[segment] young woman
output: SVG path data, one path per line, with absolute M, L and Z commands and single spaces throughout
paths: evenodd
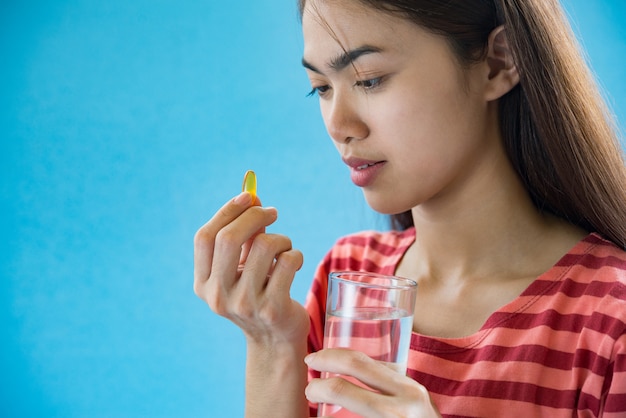
M 556 0 L 300 0 L 304 41 L 303 63 L 320 104 L 326 128 L 371 208 L 392 216 L 392 232 L 363 232 L 340 239 L 319 266 L 305 308 L 290 298 L 288 289 L 303 259 L 286 236 L 266 233 L 264 228 L 275 221 L 278 213 L 243 193 L 224 205 L 195 236 L 195 291 L 217 313 L 230 319 L 245 331 L 248 346 L 246 416 L 298 417 L 313 414 L 318 401 L 340 405 L 364 417 L 497 416 L 623 416 L 626 411 L 626 171 L 618 140 Z M 336 270 L 363 270 L 409 277 L 419 282 L 407 376 L 400 376 L 387 367 L 355 351 L 322 349 L 327 274 Z M 370 391 L 339 378 L 319 379 L 320 370 L 353 376 L 374 389 Z

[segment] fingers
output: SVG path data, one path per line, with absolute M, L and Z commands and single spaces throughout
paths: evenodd
M 241 276 L 230 285 L 224 285 L 224 280 L 209 281 L 210 293 L 217 296 L 220 292 L 227 292 L 231 293 L 231 299 L 238 308 L 233 310 L 240 312 L 239 316 L 246 317 L 268 313 L 269 318 L 264 318 L 264 322 L 270 323 L 275 322 L 277 318 L 271 318 L 276 310 L 265 306 L 269 302 L 274 308 L 284 306 L 290 302 L 290 288 L 296 273 L 302 265 L 303 258 L 300 251 L 291 249 L 291 241 L 286 236 L 271 234 L 259 234 L 254 240 L 250 256 L 242 271 Z M 254 309 L 255 315 L 250 314 L 249 309 Z
M 214 216 L 203 226 L 197 232 L 194 238 L 194 287 L 198 295 L 202 286 L 208 279 L 211 273 L 214 262 L 218 256 L 227 258 L 231 265 L 234 258 L 235 269 L 238 264 L 238 260 L 241 255 L 242 244 L 253 236 L 253 234 L 276 220 L 276 210 L 272 208 L 263 208 L 252 205 L 252 199 L 249 193 L 243 192 L 220 208 Z M 216 252 L 217 248 L 221 247 L 221 255 Z M 216 244 L 219 240 L 222 244 Z
M 210 273 L 210 268 L 213 257 L 213 250 L 215 237 L 220 229 L 229 223 L 249 207 L 251 200 L 251 195 L 248 193 L 242 193 L 225 204 L 218 211 L 208 222 L 197 231 L 194 237 L 194 281 L 195 285 L 207 279 Z
M 289 290 L 294 279 L 296 272 L 300 270 L 303 264 L 303 256 L 301 252 L 297 250 L 292 249 L 282 253 L 278 256 L 271 275 L 271 279 L 267 286 L 267 291 L 271 293 L 278 294 L 289 295 Z
M 306 395 L 310 402 L 325 403 L 339 405 L 353 412 L 366 417 L 387 416 L 418 416 L 423 417 L 438 416 L 436 409 L 432 403 L 427 390 L 421 385 L 412 379 L 395 371 L 385 363 L 373 360 L 364 354 L 353 350 L 343 349 L 325 349 L 309 356 L 304 360 L 313 369 L 330 373 L 332 377 L 325 379 L 313 379 L 306 388 Z
M 264 236 L 260 239 L 271 243 L 264 248 L 265 252 L 264 255 L 273 261 L 274 256 L 271 251 L 279 251 L 281 244 L 279 240 L 270 238 L 264 234 L 259 234 L 259 230 L 263 229 L 276 221 L 277 217 L 276 209 L 253 206 L 244 211 L 237 219 L 236 222 L 232 222 L 221 228 L 216 234 L 214 243 L 212 263 L 210 267 L 210 274 L 220 278 L 225 286 L 230 286 L 237 277 L 237 270 L 240 264 L 242 249 L 244 243 L 254 238 L 255 242 L 259 236 Z
M 384 362 L 374 360 L 365 354 L 361 352 L 349 349 L 338 348 L 322 350 L 309 356 L 306 360 L 310 367 L 321 372 L 329 372 L 339 374 L 352 376 L 370 387 L 383 393 L 387 391 L 394 390 L 406 383 L 405 376 L 394 369 L 394 365 Z
M 257 234 L 265 232 L 265 228 L 261 228 L 243 245 L 239 263 L 242 265 L 245 264 L 248 255 L 254 238 Z M 258 196 L 255 196 L 251 206 L 263 206 Z
M 370 406 L 373 402 L 370 400 L 366 402 L 364 397 L 382 397 L 382 395 L 372 393 L 364 395 L 366 391 L 356 383 L 356 381 L 346 377 L 334 376 L 323 379 L 315 379 L 311 380 L 305 389 L 305 395 L 309 401 L 315 403 L 332 405 L 331 409 L 335 414 L 341 410 L 346 409 L 352 412 L 356 415 L 364 417 L 369 417 L 373 416 L 373 410 Z M 375 416 L 383 416 L 379 414 Z
M 213 311 L 223 316 L 248 320 L 253 316 L 250 312 L 259 312 L 268 297 L 280 300 L 269 312 L 273 312 L 276 306 L 288 306 L 291 302 L 289 291 L 296 272 L 302 265 L 302 253 L 292 249 L 291 239 L 282 235 L 265 233 L 265 228 L 277 220 L 276 209 L 257 206 L 248 193 L 242 193 L 222 207 L 196 234 L 194 250 L 195 267 L 194 276 L 194 287 L 196 294 L 206 301 Z M 271 278 L 271 286 L 267 286 Z
M 303 257 L 299 251 L 293 249 L 290 238 L 282 235 L 265 233 L 265 228 L 277 220 L 277 209 L 261 207 L 258 198 L 253 201 L 249 193 L 242 193 L 223 206 L 196 234 L 194 241 L 194 289 L 197 295 L 206 302 L 215 313 L 230 320 L 242 329 L 250 346 L 274 346 L 295 343 L 305 348 L 310 319 L 305 309 L 290 296 L 290 288 L 296 273 L 302 267 Z
M 286 252 L 291 250 L 291 240 L 287 237 L 282 235 L 274 234 L 259 233 L 254 238 L 247 257 L 240 280 L 241 285 L 253 290 L 253 293 L 258 294 L 266 287 L 268 276 L 274 273 L 276 260 Z M 264 273 L 261 277 L 260 272 Z

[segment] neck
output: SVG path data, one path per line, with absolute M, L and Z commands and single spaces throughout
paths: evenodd
M 500 162 L 490 163 L 492 167 L 482 168 L 482 173 L 456 188 L 462 192 L 448 191 L 413 209 L 412 213 L 416 230 L 416 241 L 404 261 L 412 265 L 413 274 L 438 281 L 499 280 L 503 278 L 514 279 L 535 277 L 547 270 L 585 234 L 561 220 L 541 213 L 536 209 L 521 182 L 508 163 L 502 158 Z

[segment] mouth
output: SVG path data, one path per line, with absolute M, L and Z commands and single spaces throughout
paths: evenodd
M 381 161 L 377 162 L 364 164 L 356 167 L 354 168 L 357 170 L 363 170 L 373 166 L 377 164 L 379 164 L 383 162 Z
M 377 178 L 380 174 L 387 162 L 386 160 L 368 160 L 360 158 L 351 157 L 347 158 L 343 158 L 344 163 L 350 167 L 351 176 L 350 177 L 354 184 L 360 187 L 365 187 L 372 186 Z
M 368 168 L 376 165 L 385 163 L 387 161 L 381 160 L 368 160 L 360 158 L 351 157 L 347 158 L 343 158 L 344 163 L 350 167 L 351 169 L 359 171 L 368 169 Z

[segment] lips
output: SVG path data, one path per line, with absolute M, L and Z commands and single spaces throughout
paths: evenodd
M 354 157 L 350 157 L 348 158 L 343 158 L 344 163 L 349 166 L 350 170 L 351 179 L 356 186 L 361 187 L 366 187 L 372 184 L 375 180 L 384 166 L 388 163 L 384 160 L 371 160 Z
M 362 170 L 377 164 L 380 162 L 376 162 L 374 163 L 369 163 L 365 164 L 355 167 L 357 171 L 358 170 Z

